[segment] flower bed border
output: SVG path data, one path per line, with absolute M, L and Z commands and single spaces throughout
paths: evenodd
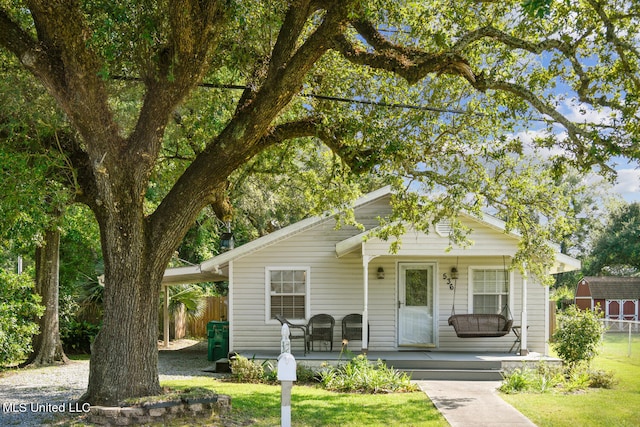
M 231 412 L 231 397 L 227 395 L 216 395 L 211 397 L 201 398 L 181 398 L 157 402 L 149 402 L 134 406 L 115 407 L 101 406 L 91 406 L 87 421 L 95 424 L 111 426 L 135 425 L 145 423 L 155 423 L 185 416 L 205 418 L 211 416 L 215 413 L 219 415 Z

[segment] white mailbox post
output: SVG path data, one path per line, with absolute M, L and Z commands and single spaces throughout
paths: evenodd
M 289 327 L 284 323 L 281 332 L 282 339 L 281 342 L 281 350 L 282 352 L 278 358 L 277 378 L 281 383 L 281 427 L 291 427 L 291 393 L 293 382 L 297 380 L 296 373 L 296 361 L 294 357 L 290 352 Z

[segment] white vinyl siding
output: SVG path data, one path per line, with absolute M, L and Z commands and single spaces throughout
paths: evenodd
M 436 323 L 434 351 L 508 352 L 515 338 L 513 334 L 497 338 L 475 339 L 459 339 L 447 321 L 454 303 L 454 293 L 442 278 L 442 274 L 456 265 L 460 275 L 455 296 L 455 311 L 460 314 L 473 312 L 473 299 L 470 295 L 473 270 L 504 270 L 504 255 L 508 261 L 517 251 L 518 239 L 470 219 L 462 221 L 473 229 L 470 238 L 475 244 L 466 248 L 450 245 L 449 239 L 434 232 L 426 234 L 410 230 L 402 237 L 402 244 L 396 255 L 389 252 L 390 242 L 373 237 L 366 241 L 365 245 L 341 256 L 336 257 L 336 244 L 361 233 L 360 229 L 348 226 L 338 228 L 332 217 L 234 260 L 230 290 L 231 351 L 280 353 L 281 325 L 272 317 L 270 282 L 267 278 L 266 269 L 306 270 L 308 286 L 305 303 L 305 318 L 290 320 L 302 324 L 315 314 L 324 313 L 332 315 L 336 321 L 334 332 L 334 351 L 341 346 L 340 322 L 345 315 L 364 311 L 363 251 L 373 257 L 368 266 L 368 318 L 370 327 L 369 351 L 397 351 L 398 293 L 398 264 L 408 262 L 431 263 L 435 266 L 434 313 Z M 545 288 L 530 278 L 528 282 L 528 347 L 530 351 L 544 353 L 546 345 L 545 336 Z M 357 208 L 355 215 L 368 229 L 377 223 L 376 218 L 389 213 L 388 198 Z M 509 306 L 515 324 L 519 324 L 522 311 L 522 276 L 515 270 L 509 273 L 511 286 Z M 354 340 L 347 349 L 358 352 L 360 343 Z M 302 349 L 301 342 L 293 342 L 293 350 L 297 355 Z M 382 266 L 385 272 L 385 279 L 377 279 L 377 271 Z
M 269 296 L 266 300 L 268 304 L 266 312 L 270 314 L 270 319 L 274 319 L 276 315 L 280 315 L 288 319 L 308 319 L 307 307 L 309 288 L 309 268 L 289 267 L 266 267 L 266 282 L 267 292 Z

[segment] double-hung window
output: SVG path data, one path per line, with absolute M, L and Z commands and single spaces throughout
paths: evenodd
M 500 314 L 507 303 L 509 299 L 509 272 L 503 269 L 490 269 L 472 269 L 472 299 L 473 313 L 480 314 Z
M 309 298 L 309 268 L 301 267 L 266 267 L 267 315 L 268 319 L 274 319 L 276 315 L 281 315 L 288 319 L 306 319 L 308 310 Z

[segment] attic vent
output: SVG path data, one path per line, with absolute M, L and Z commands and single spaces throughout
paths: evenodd
M 435 226 L 436 233 L 442 237 L 449 237 L 452 231 L 452 226 L 450 221 L 448 220 L 440 220 Z

